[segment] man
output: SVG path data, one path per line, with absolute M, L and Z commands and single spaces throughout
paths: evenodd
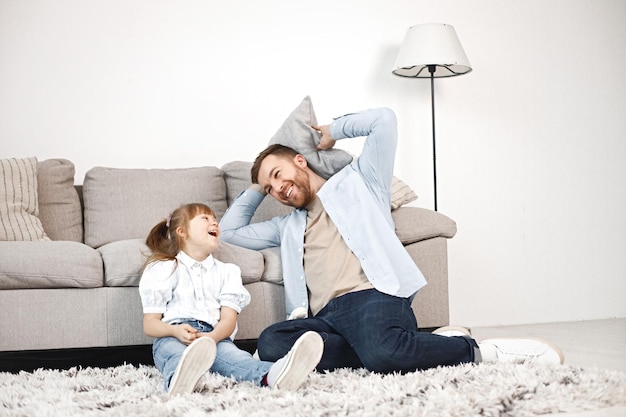
M 363 367 L 376 372 L 405 372 L 445 365 L 500 359 L 514 360 L 531 358 L 545 362 L 563 363 L 562 353 L 548 342 L 534 339 L 495 339 L 477 344 L 465 330 L 449 337 L 419 331 L 411 306 L 411 301 L 419 289 L 426 284 L 425 279 L 396 236 L 390 212 L 390 194 L 397 140 L 396 117 L 390 109 L 382 108 L 342 116 L 329 125 L 312 127 L 320 133 L 319 151 L 332 148 L 337 140 L 366 136 L 362 153 L 354 162 L 326 180 L 309 167 L 304 156 L 290 148 L 273 144 L 256 157 L 251 172 L 253 185 L 236 199 L 221 221 L 222 239 L 230 243 L 257 250 L 277 246 L 281 246 L 287 313 L 300 318 L 277 323 L 264 330 L 258 339 L 258 354 L 261 359 L 271 361 L 284 356 L 299 336 L 308 331 L 318 332 L 324 340 L 324 352 L 317 370 L 330 370 L 343 367 Z M 296 209 L 289 214 L 262 223 L 248 224 L 266 194 Z

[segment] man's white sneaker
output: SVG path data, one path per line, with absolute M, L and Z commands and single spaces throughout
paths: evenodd
M 201 337 L 193 342 L 185 349 L 174 374 L 170 382 L 168 394 L 173 395 L 178 395 L 188 393 L 192 393 L 198 381 L 211 367 L 215 359 L 216 353 L 216 345 L 213 339 L 206 337 Z
M 478 344 L 482 360 L 486 362 L 501 361 L 513 362 L 522 361 L 532 361 L 537 363 L 554 364 L 561 364 L 565 361 L 563 354 L 559 348 L 545 340 L 537 338 L 500 338 L 483 340 Z
M 299 338 L 287 354 L 272 365 L 267 375 L 267 383 L 269 387 L 278 389 L 295 390 L 301 386 L 309 375 L 315 368 L 322 357 L 324 344 L 321 336 L 317 333 L 312 331 L 308 331 Z
M 296 307 L 291 313 L 288 317 L 287 320 L 291 320 L 302 319 L 307 317 L 307 310 L 303 307 Z M 253 354 L 253 358 L 260 360 L 258 352 L 258 348 Z
M 291 313 L 286 320 L 290 320 L 303 319 L 307 317 L 307 310 L 303 307 L 296 307 Z M 259 354 L 258 353 L 258 349 L 253 353 L 253 358 L 260 360 Z
M 471 331 L 465 327 L 457 326 L 445 326 L 434 330 L 432 333 L 450 337 L 453 336 L 471 336 Z

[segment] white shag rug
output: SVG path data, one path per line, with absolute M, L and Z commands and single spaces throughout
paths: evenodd
M 200 381 L 193 394 L 170 397 L 162 391 L 162 376 L 154 367 L 126 365 L 108 368 L 73 368 L 69 370 L 40 370 L 30 373 L 0 373 L 0 416 L 121 416 L 271 416 L 488 416 L 530 416 L 550 413 L 594 410 L 626 404 L 626 373 L 593 368 L 585 369 L 566 365 L 556 366 L 500 363 L 444 367 L 405 374 L 379 375 L 362 370 L 354 371 L 345 369 L 323 374 L 312 374 L 299 391 L 291 392 L 261 388 L 249 383 L 238 383 L 214 374 L 207 374 Z

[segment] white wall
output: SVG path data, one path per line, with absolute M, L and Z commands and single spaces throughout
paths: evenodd
M 180 167 L 222 164 L 234 159 L 252 160 L 304 95 L 311 95 L 320 122 L 328 122 L 332 116 L 369 107 L 390 106 L 399 116 L 400 141 L 395 172 L 421 195 L 416 206 L 433 207 L 429 81 L 393 77 L 391 69 L 407 28 L 417 23 L 442 22 L 454 25 L 475 71 L 465 76 L 436 81 L 439 211 L 457 220 L 459 232 L 449 245 L 451 321 L 472 326 L 626 317 L 626 111 L 626 2 L 619 0 L 518 0 L 453 1 L 293 0 L 223 2 L 206 0 L 0 1 L 0 157 L 64 157 L 76 163 L 78 184 L 91 166 L 136 167 Z M 361 141 L 342 147 L 356 153 Z

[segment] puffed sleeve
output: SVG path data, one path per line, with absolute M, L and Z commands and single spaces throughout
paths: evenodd
M 139 287 L 139 291 L 142 303 L 144 314 L 156 313 L 165 314 L 167 303 L 171 300 L 173 290 L 174 272 L 176 265 L 174 261 L 161 261 L 149 265 L 144 271 L 140 280 Z
M 230 307 L 239 313 L 250 303 L 251 297 L 249 293 L 243 285 L 241 277 L 241 270 L 237 265 L 224 263 L 223 266 L 223 280 L 219 298 L 220 306 Z

